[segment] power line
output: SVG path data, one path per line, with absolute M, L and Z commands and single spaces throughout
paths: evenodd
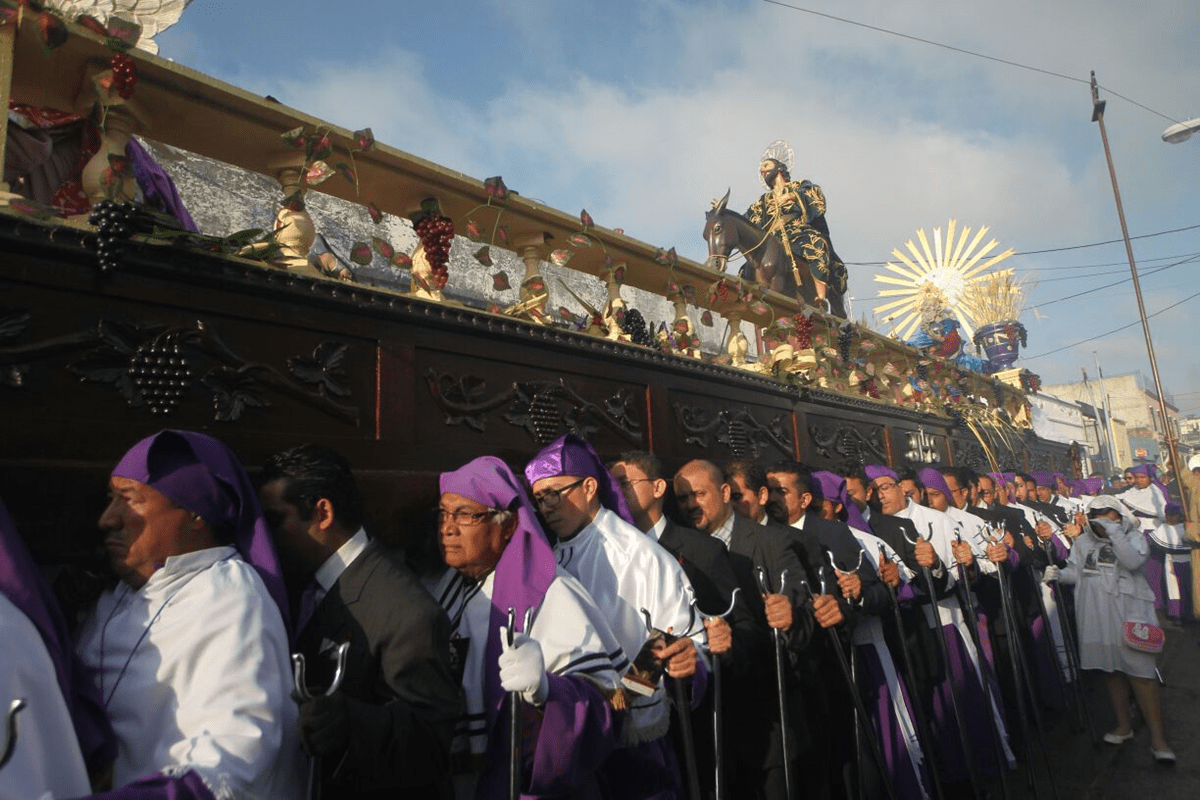
M 1031 361 L 1096 340 L 1100 339 L 1140 324 L 1140 319 L 1128 324 L 1098 335 L 1065 346 L 1030 357 L 1021 357 L 1027 361 Z M 1200 297 L 1200 291 L 1147 316 L 1147 319 L 1153 318 L 1197 297 Z
M 804 13 L 851 25 L 970 56 L 1074 82 L 1090 85 L 1090 79 L 1083 79 L 958 47 L 853 20 L 775 0 L 763 0 L 768 3 Z M 1180 121 L 1126 97 L 1106 86 L 1099 86 L 1106 92 L 1162 118 L 1175 123 Z
M 1073 299 L 1105 289 L 1123 284 L 1132 280 L 1132 277 L 1127 277 L 1122 280 L 1085 290 L 1074 294 L 1035 304 L 1038 308 Z M 1143 273 L 1139 271 L 1139 277 L 1147 277 L 1172 268 L 1181 264 L 1196 260 L 1200 255 L 1199 255 L 1152 270 Z
M 1015 252 L 1011 257 L 1017 257 L 1059 252 L 1118 244 L 1122 244 L 1125 239 L 1115 239 L 1100 242 L 1036 250 Z M 1129 237 L 1131 241 L 1190 231 L 1200 229 L 1200 224 L 1190 226 Z M 888 262 L 882 261 L 873 261 L 869 262 L 843 262 L 850 266 L 882 266 Z M 773 0 L 763 0 L 768 3 Z

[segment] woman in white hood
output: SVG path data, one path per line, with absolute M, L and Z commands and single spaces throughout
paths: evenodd
M 1134 737 L 1129 710 L 1130 688 L 1136 698 L 1149 731 L 1151 752 L 1158 763 L 1174 764 L 1176 757 L 1166 741 L 1162 718 L 1160 689 L 1156 679 L 1157 646 L 1161 650 L 1162 632 L 1157 626 L 1153 593 L 1142 571 L 1149 549 L 1136 520 L 1115 497 L 1104 495 L 1092 499 L 1086 508 L 1087 526 L 1066 525 L 1076 538 L 1060 581 L 1074 585 L 1081 668 L 1104 670 L 1110 701 L 1118 724 L 1103 738 L 1109 744 L 1119 744 Z

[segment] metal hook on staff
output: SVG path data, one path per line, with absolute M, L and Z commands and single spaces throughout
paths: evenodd
M 781 743 L 783 755 L 785 788 L 788 798 L 792 797 L 792 777 L 789 756 L 789 732 L 787 716 L 786 683 L 783 643 L 781 632 L 776 628 L 772 628 L 775 656 L 779 718 L 781 729 Z M 756 577 L 761 593 L 765 595 L 771 594 L 764 569 L 760 565 L 756 569 Z M 788 572 L 785 568 L 781 573 L 778 594 L 784 594 Z
M 305 675 L 305 656 L 299 652 L 291 655 L 293 674 L 296 693 L 302 701 L 312 700 L 314 696 L 309 690 Z M 343 680 L 349 645 L 348 641 L 340 644 L 334 652 L 335 672 L 329 687 L 323 692 L 324 696 L 330 696 L 337 691 Z M 320 756 L 311 756 L 309 766 L 309 800 L 319 800 L 321 793 L 321 782 Z
M 682 680 L 672 680 L 673 701 L 676 707 L 680 729 L 680 737 L 683 741 L 684 749 L 686 778 L 688 782 L 689 797 L 696 798 L 701 797 L 696 755 L 691 723 L 691 709 Z M 640 609 L 647 631 L 652 637 L 662 635 L 667 645 L 683 637 L 677 636 L 669 631 L 661 631 L 654 626 L 649 612 L 645 607 Z
M 713 690 L 713 703 L 714 707 L 713 724 L 715 761 L 714 788 L 715 800 L 724 800 L 723 744 L 723 722 L 721 665 L 719 655 L 713 655 L 712 660 Z M 722 614 L 707 614 L 697 606 L 693 595 L 693 608 L 702 621 L 713 619 L 726 619 L 734 610 L 741 587 L 735 587 L 732 593 L 729 606 Z
M 0 747 L 0 768 L 7 764 L 14 752 L 18 737 L 17 716 L 27 705 L 25 698 L 15 698 L 11 702 L 6 713 L 4 728 L 5 734 L 4 744 Z

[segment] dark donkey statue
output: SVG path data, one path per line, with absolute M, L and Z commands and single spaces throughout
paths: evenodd
M 742 279 L 768 286 L 772 290 L 790 297 L 795 297 L 810 305 L 817 305 L 815 283 L 811 272 L 805 265 L 798 269 L 794 267 L 779 238 L 754 225 L 741 214 L 727 208 L 730 192 L 730 191 L 706 213 L 706 223 L 703 234 L 709 248 L 707 266 L 719 272 L 725 272 L 730 257 L 734 250 L 740 251 L 746 261 L 739 272 Z M 830 313 L 845 318 L 844 301 L 842 295 L 829 291 Z

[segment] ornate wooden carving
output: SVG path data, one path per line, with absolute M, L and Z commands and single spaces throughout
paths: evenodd
M 852 423 L 833 421 L 825 423 L 810 420 L 807 425 L 809 436 L 813 445 L 813 451 L 817 456 L 836 462 L 851 462 L 859 464 L 874 463 L 888 464 L 887 447 L 884 438 L 884 429 L 872 426 L 865 431 Z
M 590 441 L 602 425 L 633 444 L 642 443 L 642 427 L 635 410 L 636 392 L 626 386 L 598 403 L 588 400 L 564 380 L 512 382 L 507 388 L 492 396 L 487 396 L 486 380 L 475 376 L 455 376 L 441 373 L 431 367 L 423 373 L 435 404 L 442 410 L 446 425 L 464 425 L 481 432 L 486 430 L 489 413 L 506 406 L 504 420 L 527 431 L 538 445 L 547 444 L 568 431 Z
M 712 440 L 729 448 L 736 458 L 760 458 L 766 448 L 773 447 L 788 459 L 795 454 L 789 414 L 778 414 L 764 425 L 745 408 L 732 409 L 726 408 L 716 412 L 704 406 L 688 405 L 676 402 L 673 406 L 677 420 L 683 429 L 686 443 L 709 449 Z
M 978 441 L 953 439 L 953 454 L 955 466 L 964 467 L 980 472 L 991 472 L 990 463 L 984 450 Z
M 287 359 L 291 378 L 273 367 L 245 359 L 225 344 L 212 326 L 199 319 L 188 326 L 170 327 L 154 324 L 130 324 L 100 318 L 95 327 L 33 343 L 0 347 L 0 384 L 21 389 L 32 364 L 62 353 L 86 351 L 66 366 L 83 381 L 112 385 L 131 408 L 144 409 L 157 416 L 168 416 L 198 383 L 211 393 L 215 420 L 225 422 L 239 421 L 247 408 L 266 408 L 270 406 L 263 393 L 270 388 L 346 421 L 357 424 L 359 409 L 332 399 L 350 395 L 343 370 L 346 345 L 328 341 L 317 346 L 311 356 L 297 356 Z M 27 327 L 32 315 L 23 311 L 0 312 L 0 340 L 20 337 Z M 207 362 L 215 362 L 201 375 L 197 370 Z

